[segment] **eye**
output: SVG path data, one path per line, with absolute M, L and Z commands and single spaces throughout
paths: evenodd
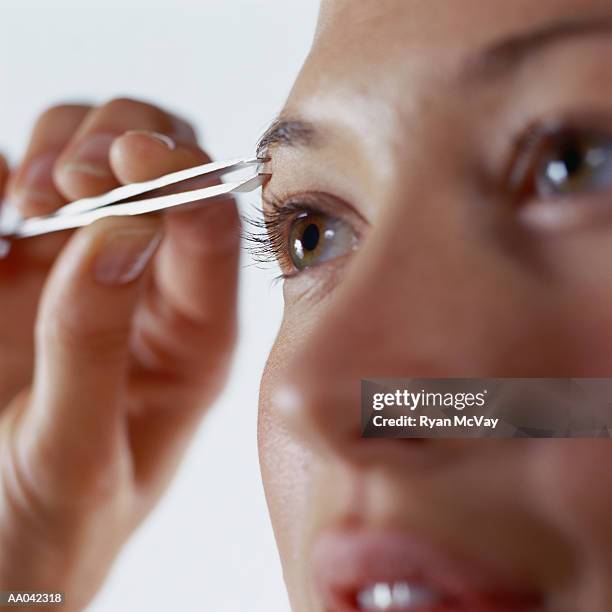
M 307 192 L 285 197 L 280 197 L 269 191 L 264 196 L 264 207 L 260 212 L 260 218 L 244 217 L 246 227 L 250 229 L 244 236 L 251 254 L 256 263 L 269 263 L 278 264 L 281 269 L 281 280 L 294 277 L 309 269 L 342 257 L 348 255 L 359 247 L 362 238 L 368 230 L 368 223 L 355 207 L 342 199 L 324 192 Z
M 593 134 L 567 134 L 553 140 L 543 152 L 543 156 L 535 175 L 535 183 L 537 194 L 541 197 L 546 197 L 562 195 L 570 195 L 577 192 L 604 190 L 612 187 L 612 140 L 604 136 Z
M 566 128 L 555 126 L 532 131 L 519 146 L 516 162 L 510 173 L 511 188 L 518 197 L 519 201 L 530 200 L 549 200 L 612 190 L 612 136 L 592 129 Z
M 303 211 L 296 216 L 290 224 L 287 247 L 289 257 L 293 266 L 300 271 L 346 255 L 357 247 L 358 241 L 357 236 L 349 225 L 340 219 L 331 217 L 322 213 Z

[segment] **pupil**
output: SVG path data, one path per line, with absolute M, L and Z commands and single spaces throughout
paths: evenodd
M 561 161 L 564 165 L 567 171 L 568 176 L 572 176 L 580 171 L 584 162 L 584 158 L 582 150 L 575 143 L 571 143 L 566 146 L 561 157 Z
M 303 247 L 305 251 L 314 251 L 317 247 L 319 243 L 320 237 L 320 232 L 318 226 L 315 224 L 309 224 L 305 229 L 301 241 Z

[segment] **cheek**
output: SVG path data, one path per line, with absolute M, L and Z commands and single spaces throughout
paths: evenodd
M 593 440 L 557 440 L 543 441 L 531 474 L 540 502 L 551 521 L 556 524 L 582 559 L 587 559 L 599 569 L 603 566 L 612 572 L 612 523 L 610 519 L 610 509 L 612 501 L 612 443 L 609 439 Z
M 279 546 L 287 543 L 290 547 L 294 544 L 291 539 L 296 534 L 295 525 L 300 524 L 303 517 L 306 498 L 307 463 L 308 455 L 275 420 L 272 412 L 266 402 L 260 400 L 258 435 L 259 455 L 263 482 L 267 501 Z
M 273 400 L 275 391 L 279 385 L 279 369 L 275 365 L 278 361 L 278 346 L 272 352 L 263 376 L 260 391 L 258 429 L 258 443 L 260 463 L 265 494 L 287 585 L 292 602 L 301 590 L 300 585 L 303 574 L 305 530 L 307 524 L 309 480 L 308 476 L 313 457 L 296 438 L 275 413 Z

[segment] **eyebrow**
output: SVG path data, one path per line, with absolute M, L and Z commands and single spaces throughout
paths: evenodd
M 466 71 L 469 76 L 486 77 L 484 78 L 499 76 L 516 68 L 533 54 L 570 39 L 588 36 L 601 36 L 612 32 L 612 19 L 609 15 L 579 19 L 561 21 L 543 26 L 531 31 L 510 36 L 485 48 L 467 62 Z
M 317 138 L 317 132 L 313 124 L 309 122 L 293 118 L 286 118 L 280 117 L 273 122 L 260 139 L 257 145 L 256 154 L 258 158 L 265 158 L 270 147 L 279 144 L 292 147 L 303 146 L 310 146 Z
M 533 54 L 556 44 L 565 42 L 569 39 L 587 36 L 600 36 L 612 32 L 612 16 L 597 16 L 589 18 L 566 20 L 539 27 L 534 30 L 513 35 L 494 43 L 480 51 L 466 62 L 462 75 L 482 79 L 498 77 L 516 68 Z M 262 159 L 268 156 L 268 149 L 275 144 L 291 147 L 311 146 L 319 140 L 319 134 L 314 125 L 310 122 L 291 117 L 281 117 L 276 118 L 257 143 L 256 155 Z

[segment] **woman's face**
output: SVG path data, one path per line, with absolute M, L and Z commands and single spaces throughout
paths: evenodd
M 360 434 L 360 379 L 406 377 L 608 377 L 612 373 L 612 4 L 607 0 L 359 0 L 325 0 L 313 49 L 280 117 L 264 141 L 273 175 L 264 192 L 269 238 L 264 247 L 277 255 L 284 273 L 285 315 L 262 382 L 259 433 L 261 462 L 267 496 L 292 604 L 297 611 L 368 609 L 389 609 L 391 595 L 400 609 L 484 612 L 538 610 L 603 612 L 612 610 L 612 444 L 605 440 L 409 441 L 361 439 Z M 422 607 L 400 607 L 410 591 Z M 426 603 L 441 598 L 446 608 Z

